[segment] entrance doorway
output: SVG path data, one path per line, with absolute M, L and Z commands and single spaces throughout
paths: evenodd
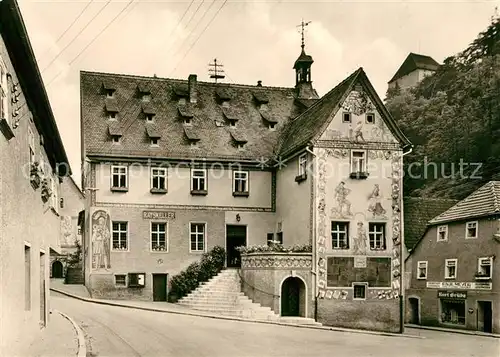
M 419 325 L 420 324 L 419 299 L 417 298 L 409 298 L 410 314 L 410 323 L 413 324 Z
M 237 268 L 241 267 L 241 257 L 240 253 L 235 248 L 242 246 L 246 246 L 247 242 L 247 227 L 243 225 L 226 225 L 226 240 L 227 262 L 227 267 L 233 267 Z
M 63 264 L 59 261 L 54 261 L 52 264 L 52 278 L 63 278 Z
M 305 311 L 306 295 L 306 290 L 304 282 L 300 278 L 294 277 L 289 277 L 283 281 L 281 289 L 281 316 L 299 316 L 306 317 Z
M 46 304 L 47 302 L 45 278 L 45 254 L 42 252 L 40 252 L 40 321 L 41 325 L 45 327 L 46 325 L 47 320 L 46 315 Z
M 167 274 L 153 274 L 153 301 L 167 301 Z
M 492 332 L 492 302 L 490 301 L 478 301 L 478 312 L 477 316 L 478 320 L 478 330 L 490 333 Z

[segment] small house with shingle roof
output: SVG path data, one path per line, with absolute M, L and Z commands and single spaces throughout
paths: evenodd
M 497 317 L 500 307 L 500 279 L 498 261 L 500 250 L 500 181 L 490 181 L 465 198 L 430 220 L 425 233 L 413 248 L 407 263 L 407 271 L 411 272 L 410 283 L 406 295 L 407 303 L 406 319 L 411 323 L 426 325 L 437 325 L 454 328 L 496 333 L 500 333 L 500 323 Z
M 396 88 L 405 89 L 416 86 L 424 77 L 433 73 L 441 66 L 430 56 L 413 53 L 410 53 L 388 83 L 390 89 Z
M 313 318 L 324 324 L 400 332 L 399 310 L 401 295 L 404 251 L 402 185 L 402 156 L 411 146 L 377 95 L 364 70 L 359 68 L 321 98 L 313 88 L 311 73 L 312 58 L 303 50 L 294 65 L 296 85 L 288 88 L 268 86 L 203 82 L 192 73 L 187 80 L 141 77 L 122 74 L 81 72 L 81 95 L 82 155 L 86 164 L 84 186 L 91 188 L 87 213 L 86 283 L 95 297 L 165 300 L 170 279 L 215 246 L 226 248 L 226 267 L 241 269 L 243 291 L 254 302 L 270 308 L 275 314 Z M 263 245 L 277 241 L 286 247 L 294 246 L 302 253 L 288 257 L 241 254 L 236 247 Z M 148 87 L 147 97 L 138 93 L 137 88 Z

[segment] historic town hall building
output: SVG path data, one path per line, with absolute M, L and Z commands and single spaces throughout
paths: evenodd
M 361 67 L 320 99 L 313 88 L 311 77 L 312 58 L 303 50 L 295 63 L 296 86 L 292 88 L 203 82 L 193 74 L 187 80 L 152 78 L 120 74 L 81 72 L 82 159 L 85 163 L 83 184 L 88 194 L 88 207 L 85 220 L 86 284 L 94 297 L 151 299 L 160 290 L 168 289 L 168 279 L 215 246 L 227 248 L 227 267 L 240 267 L 241 259 L 235 248 L 240 246 L 266 245 L 268 240 L 278 240 L 285 246 L 313 244 L 307 269 L 280 270 L 286 276 L 298 276 L 304 283 L 304 316 L 316 317 L 323 324 L 399 331 L 402 311 L 401 291 L 402 287 L 402 156 L 412 146 L 394 123 Z

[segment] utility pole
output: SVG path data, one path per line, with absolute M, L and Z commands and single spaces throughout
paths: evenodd
M 223 67 L 223 65 L 217 63 L 217 59 L 215 57 L 214 62 L 215 63 L 210 63 L 209 66 L 209 74 L 210 78 L 214 79 L 216 84 L 218 79 L 224 79 L 225 77 Z

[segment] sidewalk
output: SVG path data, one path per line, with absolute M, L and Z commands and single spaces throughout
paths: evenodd
M 71 321 L 69 320 L 58 311 L 52 311 L 49 316 L 49 320 L 46 327 L 41 330 L 33 339 L 30 345 L 23 347 L 22 356 L 39 357 L 65 356 L 66 357 L 77 356 L 79 352 L 79 344 L 78 335 Z
M 56 288 L 51 286 L 51 290 L 58 293 L 84 301 L 104 305 L 122 307 L 164 313 L 170 313 L 193 316 L 217 319 L 247 322 L 255 323 L 270 324 L 293 327 L 343 332 L 387 336 L 423 339 L 426 337 L 409 334 L 402 334 L 364 330 L 360 330 L 336 327 L 324 326 L 302 325 L 290 323 L 262 320 L 255 320 L 216 314 L 199 310 L 190 309 L 176 304 L 164 302 L 117 300 L 94 299 L 83 296 L 86 294 L 77 294 L 72 291 L 79 290 L 69 285 L 63 285 Z
M 500 334 L 486 333 L 487 332 L 469 330 L 455 329 L 446 328 L 442 327 L 438 327 L 426 326 L 410 324 L 405 324 L 405 327 L 409 328 L 427 330 L 438 331 L 442 332 L 459 334 L 470 335 L 475 335 L 479 336 L 496 338 L 500 338 Z

